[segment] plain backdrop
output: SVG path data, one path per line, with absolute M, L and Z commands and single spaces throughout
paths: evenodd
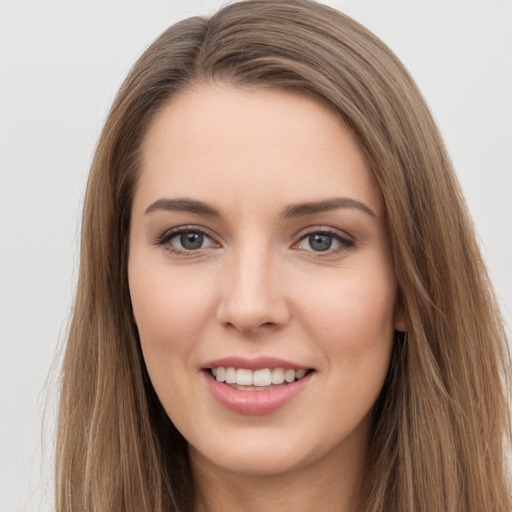
M 0 512 L 52 510 L 53 444 L 56 400 L 55 373 L 66 331 L 78 263 L 79 220 L 87 173 L 95 146 L 108 109 L 121 82 L 136 58 L 158 34 L 177 20 L 196 14 L 210 14 L 224 2 L 191 0 L 0 0 Z M 473 215 L 481 244 L 508 325 L 512 321 L 512 0 L 342 0 L 325 2 L 356 18 L 383 39 L 397 53 L 417 81 L 441 129 Z

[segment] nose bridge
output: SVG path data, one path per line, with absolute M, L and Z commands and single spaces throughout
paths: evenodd
M 286 322 L 288 318 L 288 313 L 281 280 L 278 274 L 276 258 L 268 244 L 254 239 L 234 248 L 225 265 L 225 280 L 217 317 L 221 323 L 234 326 L 241 331 L 248 332 L 252 331 L 263 325 L 280 325 Z

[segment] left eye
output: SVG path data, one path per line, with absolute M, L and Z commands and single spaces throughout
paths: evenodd
M 342 249 L 352 247 L 355 243 L 351 240 L 343 237 L 335 233 L 327 232 L 315 232 L 307 235 L 302 238 L 297 245 L 298 248 L 317 252 L 324 252 Z

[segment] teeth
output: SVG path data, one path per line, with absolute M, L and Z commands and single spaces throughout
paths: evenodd
M 237 378 L 236 373 L 237 373 L 235 368 L 234 368 L 231 367 L 226 369 L 225 382 L 229 384 L 232 384 L 237 382 Z
M 306 370 L 298 370 L 278 368 L 271 369 L 267 368 L 253 371 L 248 369 L 229 367 L 220 367 L 216 368 L 212 368 L 211 372 L 217 381 L 229 384 L 234 384 L 242 386 L 250 386 L 267 387 L 273 384 L 276 385 L 282 384 L 285 382 L 290 383 L 302 378 L 306 375 Z
M 272 375 L 271 380 L 272 378 L 272 384 L 282 384 L 284 381 L 284 377 L 285 373 L 284 369 L 280 368 L 274 368 L 272 371 Z
M 219 367 L 218 369 L 217 367 L 216 378 L 219 382 L 224 382 L 225 380 L 226 373 L 226 369 L 222 367 Z
M 284 374 L 285 381 L 289 383 L 293 382 L 295 379 L 295 370 L 289 369 L 290 370 L 286 370 Z
M 245 369 L 237 369 L 236 372 L 236 384 L 241 385 L 249 386 L 253 385 L 253 373 L 251 370 Z
M 257 386 L 270 386 L 272 382 L 272 377 L 271 379 L 272 374 L 270 369 L 262 369 L 260 370 L 256 370 L 253 374 L 252 378 L 253 382 L 252 385 Z
M 304 377 L 306 373 L 306 370 L 299 370 L 295 372 L 295 377 L 296 379 L 300 379 Z

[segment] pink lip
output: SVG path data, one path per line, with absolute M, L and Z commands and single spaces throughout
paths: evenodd
M 309 368 L 299 364 L 281 359 L 272 357 L 260 357 L 253 359 L 249 359 L 235 356 L 233 357 L 228 357 L 215 360 L 208 362 L 203 365 L 204 369 L 223 367 L 227 368 L 230 367 L 256 370 L 266 368 L 278 368 L 300 370 L 307 370 Z
M 305 389 L 311 379 L 313 372 L 298 380 L 292 383 L 279 385 L 270 389 L 258 391 L 245 391 L 234 388 L 227 384 L 219 382 L 207 371 L 202 372 L 205 377 L 207 385 L 214 398 L 222 405 L 235 412 L 248 415 L 261 415 L 273 412 L 284 406 Z M 243 368 L 247 368 L 247 366 L 237 366 Z M 238 367 L 231 364 L 227 366 Z M 264 366 L 266 369 L 270 366 Z

